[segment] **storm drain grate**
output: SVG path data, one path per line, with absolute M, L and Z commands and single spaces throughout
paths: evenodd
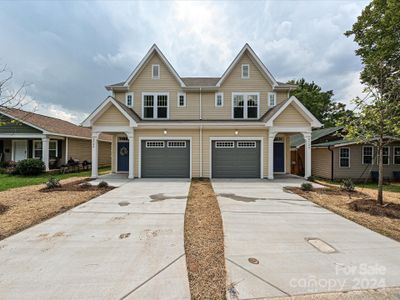
M 322 240 L 318 238 L 305 238 L 306 241 L 319 251 L 323 253 L 327 253 L 328 254 L 337 252 L 337 250 L 333 247 L 327 243 Z

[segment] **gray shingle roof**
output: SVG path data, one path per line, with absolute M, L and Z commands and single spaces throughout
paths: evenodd
M 186 86 L 190 87 L 191 86 L 197 86 L 195 87 L 203 86 L 205 87 L 214 86 L 212 87 L 216 86 L 217 82 L 219 81 L 220 77 L 183 77 L 180 79 L 182 79 Z
M 312 142 L 317 140 L 325 136 L 332 134 L 341 129 L 343 128 L 341 127 L 331 127 L 329 128 L 325 128 L 312 131 L 311 138 Z M 300 146 L 304 143 L 304 139 L 302 134 L 297 134 L 290 137 L 291 148 L 292 147 L 296 147 Z

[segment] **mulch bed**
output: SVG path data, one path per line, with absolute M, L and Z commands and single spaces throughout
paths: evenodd
M 81 187 L 80 184 L 88 180 L 86 178 L 71 178 L 61 181 L 62 187 L 53 189 L 46 189 L 45 185 L 36 185 L 12 189 L 0 192 L 0 240 L 5 238 L 66 211 L 74 207 L 100 195 L 112 189 L 112 187 L 102 188 L 89 186 Z
M 193 180 L 190 189 L 186 208 L 184 229 L 185 251 L 191 295 L 192 299 L 226 299 L 226 274 L 224 250 L 224 238 L 222 218 L 217 199 L 209 180 Z
M 379 233 L 394 239 L 400 242 L 400 194 L 385 192 L 384 206 L 377 205 L 375 198 L 377 192 L 367 189 L 359 190 L 349 193 L 341 190 L 340 188 L 332 186 L 327 188 L 317 189 L 310 191 L 303 191 L 301 188 L 293 187 L 286 188 L 289 190 L 313 202 L 338 214 L 344 217 L 368 228 Z

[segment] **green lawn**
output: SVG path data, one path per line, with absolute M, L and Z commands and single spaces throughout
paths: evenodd
M 36 185 L 46 183 L 50 177 L 55 177 L 61 180 L 64 179 L 74 177 L 89 177 L 91 174 L 91 170 L 87 170 L 89 171 L 84 171 L 72 173 L 62 174 L 54 174 L 50 175 L 48 174 L 44 174 L 36 176 L 18 176 L 14 175 L 0 174 L 0 191 L 8 190 L 8 189 L 26 186 L 32 185 Z M 99 169 L 99 174 L 105 174 L 110 172 L 110 167 L 104 167 Z

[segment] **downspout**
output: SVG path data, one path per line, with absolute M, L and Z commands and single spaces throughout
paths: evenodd
M 199 119 L 202 120 L 202 90 L 200 86 L 199 92 L 200 90 L 199 103 Z
M 200 142 L 199 140 L 200 149 L 199 153 L 200 157 L 199 159 L 200 167 L 200 177 L 203 177 L 203 160 L 202 158 L 203 154 L 202 139 L 203 141 L 202 134 L 202 130 L 203 128 L 201 124 L 200 127 L 199 132 L 199 136 Z M 199 119 L 202 120 L 202 90 L 200 86 L 199 91 L 200 91 L 199 100 Z
M 334 178 L 334 152 L 331 148 L 331 146 L 328 146 L 328 149 L 331 153 L 331 179 L 333 182 Z

